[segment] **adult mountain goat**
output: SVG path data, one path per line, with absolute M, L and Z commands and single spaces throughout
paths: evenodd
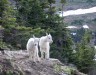
M 47 34 L 46 32 L 46 36 L 42 36 L 39 41 L 39 45 L 41 54 L 41 60 L 42 58 L 49 59 L 50 55 L 49 56 L 50 47 L 50 43 L 52 43 L 53 42 L 51 34 Z
M 39 61 L 38 48 L 39 38 L 36 38 L 34 35 L 33 38 L 30 38 L 27 43 L 26 47 L 29 54 L 29 59 L 33 60 L 34 62 Z

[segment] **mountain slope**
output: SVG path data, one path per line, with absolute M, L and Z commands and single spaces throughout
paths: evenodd
M 71 25 L 75 26 L 73 25 L 77 26 L 81 26 L 82 28 L 82 25 L 87 24 L 89 26 L 90 30 L 95 31 L 96 29 L 96 13 L 90 13 L 90 14 L 76 15 L 68 16 L 64 17 L 64 22 L 68 24 L 70 26 Z M 71 10 L 82 9 L 86 9 L 96 6 L 96 0 L 67 0 L 65 6 L 64 4 L 64 9 L 62 10 L 66 11 Z M 57 8 L 61 8 L 61 4 L 60 3 L 59 4 L 60 0 L 56 0 L 56 6 Z

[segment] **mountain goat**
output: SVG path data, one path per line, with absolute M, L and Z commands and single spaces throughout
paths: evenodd
M 36 38 L 34 35 L 33 38 L 30 38 L 27 43 L 26 47 L 29 54 L 29 59 L 32 59 L 35 63 L 35 61 L 39 61 L 38 48 L 39 38 Z
M 49 59 L 50 54 L 49 56 L 50 47 L 50 43 L 52 43 L 53 42 L 51 34 L 47 34 L 46 32 L 46 36 L 42 36 L 39 41 L 39 45 L 41 54 L 41 60 L 42 58 Z

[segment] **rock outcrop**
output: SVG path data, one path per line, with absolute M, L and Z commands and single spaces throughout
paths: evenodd
M 4 54 L 0 53 L 0 75 L 84 75 L 84 74 L 79 72 L 76 68 L 69 66 L 67 66 L 61 63 L 58 59 L 54 59 L 50 58 L 49 60 L 43 59 L 38 62 L 36 62 L 36 63 L 31 60 L 28 59 L 28 55 L 27 51 L 23 51 L 22 50 L 18 51 L 3 51 L 5 52 Z

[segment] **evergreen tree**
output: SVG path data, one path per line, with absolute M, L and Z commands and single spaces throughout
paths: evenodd
M 6 42 L 8 38 L 7 37 L 9 36 L 10 33 L 11 35 L 10 30 L 11 28 L 15 26 L 15 22 L 16 18 L 14 18 L 13 14 L 14 16 L 14 14 L 13 10 L 10 9 L 12 9 L 8 0 L 0 0 L 0 24 L 3 29 L 3 31 L 4 33 L 1 32 L 2 35 L 4 36 L 1 40 L 4 42 Z M 8 35 L 8 36 L 6 35 L 7 33 Z M 7 41 L 7 43 L 8 43 L 8 42 Z
M 39 28 L 35 29 L 29 28 L 31 27 L 26 27 L 19 24 L 20 20 L 19 22 L 17 21 L 16 23 L 17 15 L 15 14 L 18 14 L 17 9 L 14 10 L 13 6 L 10 4 L 9 0 L 1 0 L 0 4 L 1 2 L 2 6 L 3 7 L 0 7 L 2 9 L 3 9 L 1 13 L 2 13 L 1 18 L 2 21 L 1 24 L 4 29 L 3 32 L 4 32 L 3 35 L 4 36 L 0 41 L 2 45 L 1 46 L 3 45 L 2 41 L 3 42 L 7 43 L 7 45 L 9 48 L 13 48 L 14 46 L 15 49 L 19 48 L 22 49 L 20 48 L 25 49 L 26 48 L 26 44 L 29 37 L 32 36 L 33 33 L 37 35 L 38 35 L 38 34 L 41 30 L 41 32 L 43 31 Z
M 4 7 L 4 11 L 1 13 L 3 14 L 2 21 L 3 19 L 2 24 L 5 29 L 4 30 L 4 36 L 3 40 L 7 43 L 12 45 L 12 46 L 16 48 L 20 48 L 25 49 L 28 38 L 29 38 L 34 34 L 38 36 L 42 36 L 44 34 L 45 36 L 45 32 L 51 33 L 53 37 L 54 43 L 50 46 L 52 46 L 51 49 L 51 57 L 54 57 L 59 59 L 64 62 L 66 58 L 70 63 L 72 60 L 72 50 L 71 48 L 72 42 L 70 38 L 70 36 L 67 29 L 66 30 L 65 25 L 66 24 L 62 23 L 62 18 L 58 16 L 60 15 L 55 14 L 56 11 L 55 6 L 51 5 L 55 3 L 55 0 L 49 0 L 45 2 L 46 1 L 36 0 L 16 0 L 16 8 L 14 11 L 8 0 L 4 0 L 7 2 L 3 4 L 5 5 Z M 16 13 L 13 12 L 15 11 Z
M 91 37 L 90 39 L 90 33 L 87 31 L 85 31 L 85 33 L 82 39 L 81 43 L 79 43 L 76 49 L 77 52 L 76 53 L 75 63 L 80 71 L 87 73 L 88 73 L 90 69 L 91 69 L 93 64 L 94 64 L 94 59 L 93 61 L 95 53 L 93 46 L 92 48 L 90 44 L 89 45 L 90 41 Z
M 45 32 L 44 32 L 40 32 L 39 36 L 45 35 L 45 33 L 46 31 L 47 32 L 52 34 L 53 36 L 54 44 L 53 42 L 51 49 L 52 47 L 51 52 L 51 57 L 53 57 L 58 58 L 64 62 L 66 58 L 67 59 L 69 60 L 67 61 L 71 61 L 72 50 L 71 48 L 72 42 L 70 38 L 69 34 L 66 28 L 65 29 L 65 25 L 66 24 L 62 23 L 63 18 L 59 17 L 59 15 L 55 14 L 56 11 L 55 6 L 52 5 L 55 4 L 55 0 L 46 0 L 48 1 L 40 0 L 18 0 L 17 3 L 18 7 L 17 11 L 18 9 L 18 13 L 19 17 L 18 15 L 17 20 L 21 21 L 20 20 L 24 23 L 20 24 L 27 27 L 32 27 L 34 29 L 39 28 L 37 27 L 41 28 L 41 31 L 42 31 L 42 29 L 45 31 Z M 34 35 L 36 33 L 35 31 Z
M 29 27 L 37 28 L 39 25 L 42 25 L 42 22 L 44 18 L 46 17 L 44 13 L 44 10 L 42 9 L 44 7 L 44 5 L 41 7 L 41 2 L 43 2 L 41 1 L 40 3 L 40 0 L 19 0 L 18 1 L 16 0 L 17 6 L 18 9 L 17 10 L 18 10 L 18 16 L 17 16 L 17 20 L 19 22 L 20 25 L 23 25 Z M 19 21 L 21 21 L 19 22 Z M 20 23 L 21 22 L 21 23 Z
M 70 62 L 72 61 L 72 55 L 73 55 L 72 51 L 73 51 L 71 47 L 72 45 L 72 40 L 69 34 L 67 29 L 65 28 L 66 26 L 62 21 L 65 19 L 63 18 L 62 18 L 55 14 L 56 11 L 54 6 L 51 5 L 55 3 L 55 1 L 53 0 L 51 1 L 49 1 L 49 5 L 48 16 L 47 20 L 45 22 L 46 27 L 49 28 L 50 31 L 53 35 L 54 42 L 52 46 L 51 56 L 55 58 L 57 58 L 61 60 L 63 62 L 67 62 L 65 61 Z

